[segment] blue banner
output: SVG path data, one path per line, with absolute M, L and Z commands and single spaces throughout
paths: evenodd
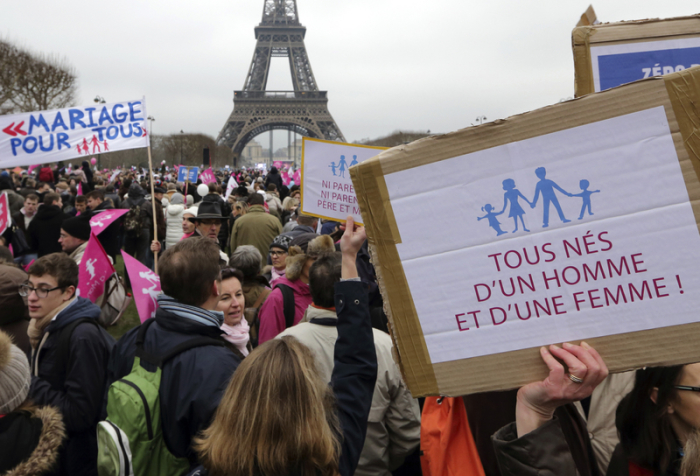
M 598 57 L 599 83 L 601 91 L 622 85 L 627 83 L 646 78 L 681 71 L 700 64 L 700 47 L 670 49 L 602 55 Z
M 178 175 L 177 182 L 184 182 L 188 181 L 192 182 L 196 182 L 198 177 L 199 171 L 199 167 L 192 167 L 180 166 L 178 170 Z

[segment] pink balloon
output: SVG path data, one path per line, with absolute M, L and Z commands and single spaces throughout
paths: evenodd
M 94 165 L 97 163 L 97 159 L 93 157 L 92 159 L 91 157 L 91 164 Z

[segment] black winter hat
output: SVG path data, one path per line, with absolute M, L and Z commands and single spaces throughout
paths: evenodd
M 89 221 L 89 219 L 82 216 L 73 217 L 63 221 L 61 227 L 65 232 L 74 237 L 85 241 L 89 240 L 91 231 L 91 227 Z

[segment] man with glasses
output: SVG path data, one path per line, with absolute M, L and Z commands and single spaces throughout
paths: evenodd
M 62 413 L 67 433 L 67 440 L 62 449 L 58 470 L 58 474 L 83 475 L 96 475 L 97 442 L 96 431 L 104 396 L 107 363 L 114 341 L 99 326 L 100 308 L 86 299 L 76 296 L 79 272 L 77 263 L 64 253 L 54 253 L 39 258 L 30 268 L 28 281 L 19 287 L 19 292 L 26 300 L 31 320 L 28 329 L 28 333 L 32 349 L 31 358 L 32 379 L 29 396 L 37 405 L 53 405 Z

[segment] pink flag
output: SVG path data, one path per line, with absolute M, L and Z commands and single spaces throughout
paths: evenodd
M 28 174 L 31 174 L 34 169 L 40 166 L 39 165 L 38 163 L 37 165 L 33 165 L 29 166 L 28 170 Z
M 14 258 L 14 252 L 12 244 L 9 244 L 8 248 L 10 252 L 13 256 Z
M 121 251 L 125 267 L 130 279 L 133 295 L 139 316 L 142 323 L 150 318 L 155 317 L 157 306 L 157 297 L 161 292 L 160 279 L 158 275 L 125 252 Z
M 112 223 L 117 219 L 122 216 L 126 214 L 130 210 L 124 209 L 108 209 L 103 211 L 102 211 L 90 219 L 90 223 L 92 234 L 98 235 L 108 227 Z
M 286 186 L 289 186 L 291 179 L 291 178 L 290 174 L 285 171 L 282 175 L 283 184 Z
M 8 194 L 0 192 L 0 235 L 2 235 L 8 227 L 10 222 L 10 214 L 8 200 Z
M 278 171 L 282 171 L 281 170 L 283 166 L 283 162 L 279 161 L 274 161 L 272 165 L 278 169 Z
M 294 183 L 297 185 L 300 185 L 301 179 L 301 170 L 299 169 L 297 170 L 296 170 L 293 176 Z
M 208 185 L 209 183 L 216 182 L 216 178 L 211 168 L 208 169 L 200 174 L 200 178 L 203 184 Z
M 32 261 L 25 266 L 24 270 L 27 272 L 28 272 L 32 265 L 36 260 L 33 259 Z
M 93 232 L 90 237 L 79 266 L 79 274 L 78 295 L 88 299 L 94 303 L 104 292 L 105 283 L 115 271 L 106 253 Z
M 79 196 L 83 195 L 82 182 L 79 182 L 77 185 L 77 195 Z

